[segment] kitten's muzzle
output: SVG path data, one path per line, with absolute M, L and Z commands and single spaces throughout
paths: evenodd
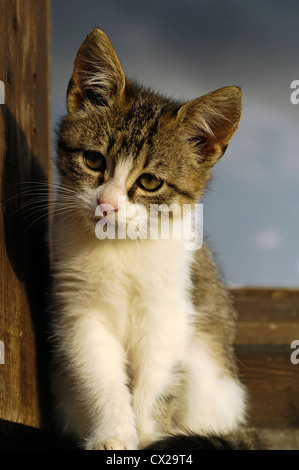
M 109 203 L 102 202 L 98 200 L 98 206 L 101 206 L 101 211 L 102 209 L 103 216 L 106 216 L 112 213 L 117 211 L 118 209 L 118 207 L 116 207 L 113 205 Z

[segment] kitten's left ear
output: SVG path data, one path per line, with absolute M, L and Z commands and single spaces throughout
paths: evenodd
M 74 68 L 73 75 L 69 83 L 67 94 L 67 99 L 68 111 L 71 113 L 83 107 L 86 100 L 105 106 L 109 105 L 114 100 L 121 95 L 125 87 L 125 75 L 112 45 L 106 34 L 97 27 L 85 39 L 78 51 L 74 64 Z
M 178 111 L 177 118 L 184 136 L 198 156 L 198 162 L 206 162 L 212 165 L 224 154 L 230 140 L 237 129 L 241 117 L 242 107 L 242 95 L 239 88 L 231 86 L 222 88 L 199 98 L 186 103 Z

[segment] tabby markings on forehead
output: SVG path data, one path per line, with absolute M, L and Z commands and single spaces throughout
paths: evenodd
M 167 182 L 167 184 L 169 187 L 170 188 L 177 192 L 177 193 L 190 199 L 194 199 L 194 197 L 187 191 L 183 190 L 179 188 L 173 183 Z
M 160 113 L 156 118 L 152 125 L 151 126 L 148 132 L 147 142 L 150 148 L 153 144 L 153 140 L 155 135 L 156 135 L 158 128 L 158 126 L 160 118 Z
M 60 140 L 58 142 L 58 148 L 64 152 L 67 153 L 78 153 L 82 152 L 82 148 L 80 148 L 72 147 L 65 143 L 64 141 Z

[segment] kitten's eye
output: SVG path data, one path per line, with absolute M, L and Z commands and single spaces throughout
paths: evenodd
M 86 166 L 92 170 L 95 171 L 99 172 L 104 173 L 106 168 L 106 160 L 104 156 L 101 153 L 89 151 L 84 151 L 83 155 Z
M 163 184 L 163 181 L 162 181 L 155 176 L 151 174 L 146 173 L 141 175 L 137 181 L 137 183 L 141 189 L 143 189 L 147 191 L 155 191 L 159 189 Z

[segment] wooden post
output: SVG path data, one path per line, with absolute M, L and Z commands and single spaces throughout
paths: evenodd
M 40 182 L 48 183 L 51 173 L 49 131 L 49 0 L 0 0 L 0 78 L 4 86 L 4 104 L 0 104 L 0 159 L 1 189 L 0 250 L 0 342 L 4 359 L 0 363 L 0 419 L 37 427 L 44 426 L 47 421 L 43 399 L 48 401 L 47 366 L 47 357 L 43 333 L 45 329 L 45 295 L 48 275 L 47 214 L 47 184 L 42 191 L 43 209 L 33 199 Z

